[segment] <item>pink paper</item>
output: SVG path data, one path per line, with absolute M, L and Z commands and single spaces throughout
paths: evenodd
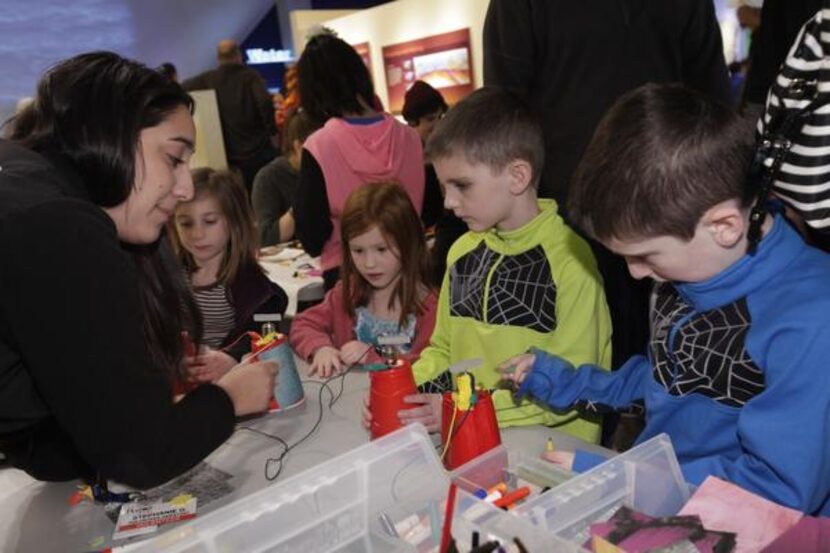
M 765 549 L 763 553 L 818 553 L 830 551 L 830 518 L 820 518 L 804 517 L 794 526 L 779 537 Z
M 704 481 L 678 515 L 699 515 L 706 530 L 732 532 L 737 534 L 736 553 L 756 553 L 799 521 L 803 516 L 801 512 L 778 505 L 721 479 L 710 476 Z

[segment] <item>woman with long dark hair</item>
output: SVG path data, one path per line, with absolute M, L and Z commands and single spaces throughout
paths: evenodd
M 178 202 L 192 198 L 193 186 L 187 163 L 195 147 L 191 99 L 179 85 L 147 67 L 108 52 L 82 54 L 55 66 L 40 79 L 35 101 L 12 121 L 9 140 L 0 141 L 0 396 L 0 450 L 11 463 L 39 479 L 110 478 L 138 487 L 154 486 L 194 466 L 231 434 L 236 416 L 265 410 L 272 389 L 275 366 L 266 362 L 239 366 L 215 383 L 201 386 L 175 402 L 171 386 L 182 377 L 182 330 L 200 340 L 201 319 L 163 233 Z
M 303 146 L 299 178 L 294 207 L 297 235 L 306 251 L 313 256 L 320 255 L 326 290 L 331 289 L 337 281 L 341 262 L 339 217 L 346 199 L 353 190 L 367 183 L 397 181 L 405 190 L 417 212 L 421 214 L 425 187 L 422 146 L 417 132 L 388 115 L 376 110 L 373 83 L 361 58 L 348 43 L 328 33 L 322 33 L 309 40 L 297 64 L 301 103 L 308 115 L 323 126 L 309 137 Z

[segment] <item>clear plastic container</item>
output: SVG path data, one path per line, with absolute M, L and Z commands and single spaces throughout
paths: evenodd
M 423 426 L 408 426 L 207 514 L 183 524 L 140 545 L 135 551 L 150 552 L 212 553 L 237 551 L 301 553 L 334 552 L 425 552 L 438 550 L 450 481 Z M 494 538 L 508 544 L 517 536 L 530 551 L 578 551 L 573 545 L 555 538 L 540 528 L 482 502 L 459 488 L 455 502 L 452 533 L 462 548 L 469 543 L 475 530 L 483 542 Z
M 669 437 L 665 434 L 661 434 L 622 454 L 614 457 L 586 472 L 576 476 L 559 486 L 520 505 L 511 512 L 530 521 L 553 535 L 579 545 L 584 544 L 589 538 L 590 525 L 609 519 L 620 506 L 625 505 L 651 516 L 668 516 L 676 514 L 689 499 L 689 488 L 684 480 Z
M 503 482 L 510 491 L 526 486 L 530 488 L 530 494 L 525 502 L 538 495 L 546 488 L 554 488 L 570 479 L 574 474 L 536 456 L 529 455 L 521 451 L 510 451 L 501 445 L 468 462 L 452 472 L 450 476 L 453 482 L 470 493 L 474 493 L 478 490 L 487 490 Z

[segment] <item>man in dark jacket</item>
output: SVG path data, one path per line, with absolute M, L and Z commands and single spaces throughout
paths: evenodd
M 540 195 L 556 198 L 563 209 L 569 180 L 600 118 L 616 99 L 624 93 L 648 82 L 678 82 L 725 102 L 729 100 L 729 84 L 719 29 L 711 1 L 677 0 L 670 2 L 652 2 L 641 0 L 595 0 L 587 3 L 568 0 L 490 0 L 484 28 L 484 84 L 507 87 L 521 94 L 540 116 L 546 140 L 546 162 L 540 189 Z
M 235 41 L 227 39 L 220 42 L 217 48 L 218 68 L 200 74 L 184 82 L 183 86 L 187 91 L 207 89 L 215 89 L 228 163 L 240 170 L 249 194 L 257 171 L 278 155 L 273 142 L 277 132 L 272 99 L 261 76 L 254 70 L 244 65 L 239 47 Z

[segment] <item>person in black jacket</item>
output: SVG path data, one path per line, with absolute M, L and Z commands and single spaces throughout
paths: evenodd
M 226 38 L 217 45 L 218 67 L 183 81 L 182 86 L 189 91 L 207 89 L 215 90 L 227 159 L 229 164 L 239 169 L 250 195 L 256 173 L 278 154 L 275 146 L 277 131 L 272 99 L 260 74 L 243 64 L 242 56 L 238 43 Z
M 301 164 L 303 145 L 308 136 L 319 128 L 319 124 L 301 110 L 293 110 L 287 114 L 283 131 L 283 155 L 276 158 L 263 167 L 257 174 L 254 181 L 251 199 L 256 219 L 261 246 L 266 247 L 293 240 L 295 231 L 295 223 L 293 207 L 297 189 Z
M 155 486 L 191 468 L 232 434 L 236 416 L 266 410 L 277 368 L 269 362 L 237 366 L 216 383 L 203 385 L 174 403 L 172 385 L 183 375 L 181 331 L 188 330 L 199 340 L 202 322 L 164 235 L 164 228 L 178 203 L 194 195 L 188 164 L 193 151 L 195 129 L 191 115 L 192 101 L 179 85 L 149 68 L 110 52 L 82 54 L 56 65 L 40 80 L 33 104 L 12 121 L 10 140 L 0 141 L 0 319 L 0 450 L 13 465 L 42 480 L 109 478 L 140 488 Z
M 546 161 L 540 185 L 540 195 L 555 198 L 562 208 L 567 197 L 568 183 L 600 119 L 617 98 L 647 82 L 680 83 L 725 103 L 729 102 L 729 82 L 720 33 L 712 1 L 686 0 L 663 2 L 636 0 L 605 0 L 590 2 L 575 2 L 571 0 L 490 0 L 484 27 L 484 84 L 506 87 L 516 92 L 527 101 L 540 118 L 545 136 Z

